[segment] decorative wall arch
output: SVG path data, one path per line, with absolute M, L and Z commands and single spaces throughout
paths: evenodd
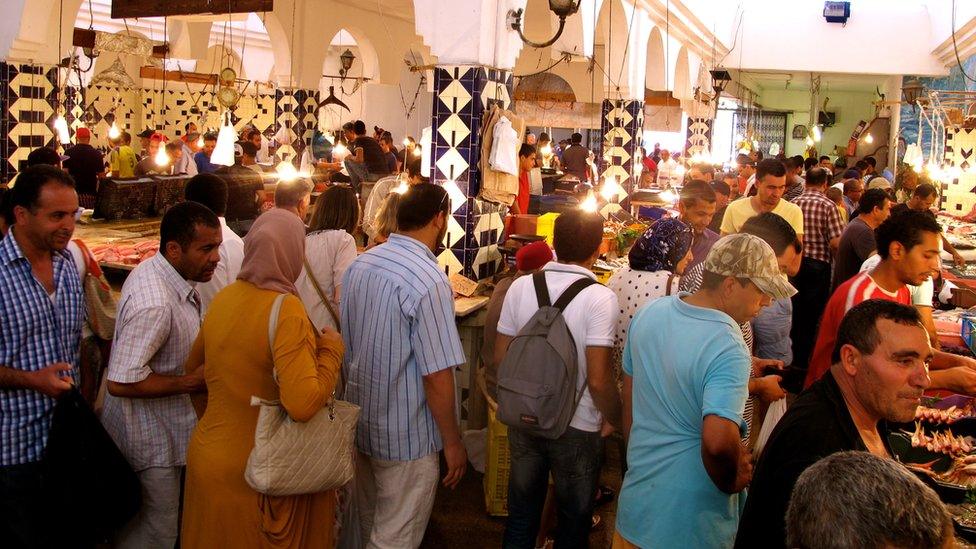
M 672 95 L 678 99 L 690 99 L 693 97 L 692 80 L 690 70 L 689 55 L 686 47 L 683 44 L 677 54 L 672 82 L 673 81 Z
M 656 25 L 652 30 L 647 45 L 647 54 L 645 84 L 645 88 L 655 91 L 663 91 L 668 89 L 669 82 L 667 60 L 665 56 L 665 52 L 664 43 L 660 29 Z
M 629 22 L 632 15 L 628 15 L 622 0 L 604 0 L 600 7 L 595 33 L 594 56 L 598 47 L 602 45 L 603 53 L 598 63 L 602 65 L 602 72 L 604 76 L 604 84 L 610 95 L 616 96 L 618 92 L 625 97 L 628 93 L 628 66 L 629 50 L 627 46 L 630 27 Z

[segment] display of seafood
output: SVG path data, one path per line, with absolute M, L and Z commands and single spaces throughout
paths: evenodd
M 120 242 L 95 246 L 90 248 L 92 254 L 99 263 L 117 264 L 126 265 L 137 265 L 156 254 L 158 250 L 158 241 L 144 241 L 136 243 L 126 243 Z
M 976 455 L 967 455 L 955 458 L 949 468 L 940 474 L 932 470 L 932 466 L 936 461 L 919 464 L 911 463 L 905 465 L 912 469 L 923 473 L 937 480 L 948 483 L 972 488 L 976 487 Z
M 946 454 L 952 456 L 961 456 L 973 452 L 976 447 L 976 438 L 965 436 L 957 436 L 952 433 L 951 429 L 930 434 L 924 432 L 921 422 L 916 422 L 916 429 L 911 435 L 911 443 L 913 447 L 920 448 L 924 448 L 931 452 Z
M 933 423 L 941 423 L 950 424 L 964 417 L 970 416 L 971 408 L 968 404 L 966 408 L 960 408 L 956 406 L 952 406 L 947 409 L 930 408 L 922 406 L 918 406 L 915 417 L 916 419 Z

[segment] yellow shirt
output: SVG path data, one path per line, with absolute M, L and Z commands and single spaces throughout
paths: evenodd
M 110 171 L 119 173 L 118 178 L 131 178 L 135 176 L 135 167 L 137 163 L 136 157 L 133 149 L 129 146 L 121 146 L 111 152 L 109 157 L 110 167 Z
M 750 197 L 744 197 L 730 203 L 727 208 L 721 226 L 721 233 L 726 234 L 738 233 L 746 220 L 760 214 L 752 206 Z M 800 207 L 790 202 L 781 199 L 772 212 L 785 219 L 794 229 L 798 235 L 802 235 L 804 231 L 803 226 L 803 215 Z

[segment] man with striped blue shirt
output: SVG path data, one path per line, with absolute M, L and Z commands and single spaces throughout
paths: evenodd
M 81 331 L 85 316 L 83 291 L 77 270 L 70 254 L 65 250 L 73 233 L 79 203 L 72 178 L 58 167 L 39 165 L 25 169 L 18 177 L 18 184 L 12 191 L 12 226 L 0 245 L 0 540 L 0 544 L 16 547 L 39 547 L 58 546 L 56 518 L 51 516 L 49 494 L 44 483 L 41 461 L 48 437 L 56 398 L 67 392 L 76 381 Z
M 346 400 L 362 407 L 357 432 L 357 498 L 363 542 L 371 549 L 418 547 L 422 541 L 436 492 L 439 469 L 438 452 L 443 449 L 448 471 L 441 483 L 453 489 L 465 472 L 467 457 L 460 438 L 456 414 L 454 368 L 465 361 L 454 317 L 453 293 L 445 273 L 440 270 L 433 252 L 445 237 L 450 216 L 450 202 L 447 192 L 438 185 L 421 184 L 412 187 L 401 197 L 397 215 L 398 231 L 385 243 L 360 256 L 347 270 L 342 284 L 341 323 L 345 348 Z

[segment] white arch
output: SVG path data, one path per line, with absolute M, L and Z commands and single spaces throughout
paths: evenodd
M 598 45 L 603 45 L 603 54 L 598 61 L 602 66 L 604 75 L 604 84 L 609 95 L 616 97 L 619 87 L 619 93 L 624 96 L 628 96 L 629 88 L 629 75 L 628 68 L 629 50 L 627 46 L 629 38 L 630 20 L 634 15 L 630 6 L 625 5 L 621 0 L 603 0 L 597 20 L 594 49 Z
M 647 45 L 647 52 L 645 88 L 655 91 L 662 91 L 667 89 L 669 82 L 667 60 L 665 56 L 664 42 L 660 29 L 656 25 L 652 30 Z
M 674 67 L 672 94 L 676 99 L 691 99 L 693 96 L 692 82 L 690 68 L 689 56 L 686 48 L 682 45 L 677 54 Z

